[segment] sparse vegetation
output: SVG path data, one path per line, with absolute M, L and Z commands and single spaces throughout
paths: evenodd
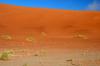
M 22 65 L 24 66 L 28 66 L 28 64 L 26 63 L 24 64 Z
M 11 51 L 3 51 L 0 55 L 0 60 L 8 60 L 10 56 L 11 56 L 13 52 Z
M 0 38 L 4 40 L 12 40 L 12 36 L 8 34 L 3 34 L 5 35 L 0 35 Z
M 34 37 L 30 35 L 31 36 L 27 36 L 26 39 L 26 41 L 30 42 L 34 42 Z

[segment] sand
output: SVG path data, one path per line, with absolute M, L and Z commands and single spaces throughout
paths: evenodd
M 14 56 L 8 61 L 0 61 L 0 66 L 21 66 L 25 63 L 27 63 L 31 66 L 68 66 L 65 64 L 69 64 L 69 66 L 75 66 L 74 64 L 76 64 L 78 66 L 99 66 L 100 64 L 100 12 L 94 11 L 78 11 L 66 10 L 62 10 L 43 8 L 33 8 L 17 6 L 12 5 L 0 4 L 0 50 L 2 51 L 6 49 L 7 50 L 13 50 L 14 54 Z M 38 52 L 40 56 L 43 53 L 45 53 L 43 55 L 37 58 L 38 57 L 34 57 L 35 52 Z M 66 63 L 66 61 L 68 59 L 73 59 L 73 64 L 68 63 L 70 62 Z M 82 55 L 81 53 L 85 54 L 83 53 L 86 52 L 86 55 Z M 21 51 L 21 52 L 19 51 L 20 49 Z M 42 51 L 40 50 L 43 50 L 43 52 Z M 40 57 L 40 61 L 39 59 Z

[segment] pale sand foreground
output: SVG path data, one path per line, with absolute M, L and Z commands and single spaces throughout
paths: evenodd
M 23 66 L 23 64 L 28 64 L 28 66 L 99 66 L 100 64 L 100 51 L 97 51 L 93 50 L 95 51 L 91 50 L 93 51 L 89 50 L 74 50 L 66 49 L 68 50 L 60 49 L 49 49 L 41 50 L 43 49 L 39 50 L 35 50 L 35 51 L 32 49 L 14 49 L 14 53 L 12 57 L 11 56 L 10 60 L 6 61 L 0 61 L 0 66 Z M 71 60 L 73 61 L 70 61 Z

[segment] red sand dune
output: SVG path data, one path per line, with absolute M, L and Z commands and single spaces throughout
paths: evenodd
M 22 47 L 26 48 L 30 47 L 33 48 L 37 47 L 36 48 L 40 46 L 40 47 L 55 48 L 60 48 L 65 49 L 69 48 L 74 49 L 85 49 L 89 48 L 96 49 L 100 49 L 100 12 L 92 11 L 79 11 L 61 10 L 52 9 L 40 8 L 32 8 L 26 7 L 14 6 L 10 5 L 0 4 L 0 34 L 1 36 L 6 34 L 10 34 L 12 38 L 11 40 L 6 40 L 2 39 L 2 36 L 0 39 L 0 48 L 5 48 Z M 34 44 L 31 43 L 31 41 L 27 41 L 25 40 L 26 36 L 30 36 L 28 35 L 33 35 L 34 37 Z

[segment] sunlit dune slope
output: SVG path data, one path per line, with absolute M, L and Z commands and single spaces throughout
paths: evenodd
M 50 48 L 85 48 L 94 48 L 99 49 L 100 47 L 100 12 L 92 11 L 79 11 L 61 10 L 52 9 L 42 8 L 35 8 L 23 7 L 10 5 L 0 4 L 0 34 L 1 36 L 4 35 L 4 36 L 9 34 L 11 38 L 11 40 L 6 40 L 4 39 L 8 37 L 7 36 L 5 37 L 0 37 L 0 47 L 17 47 L 19 43 L 19 47 L 21 45 L 23 47 L 38 47 L 38 46 Z M 26 40 L 27 36 L 29 36 L 32 35 L 32 38 L 30 39 L 34 38 L 34 41 L 30 40 Z M 24 42 L 24 45 L 20 44 L 23 42 Z M 35 44 L 30 44 L 33 43 Z

